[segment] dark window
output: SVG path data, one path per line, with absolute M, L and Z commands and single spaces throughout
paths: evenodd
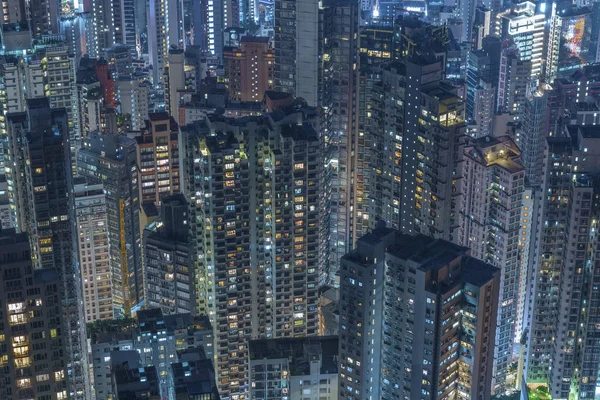
M 157 124 L 155 128 L 155 132 L 163 132 L 167 131 L 168 124 Z

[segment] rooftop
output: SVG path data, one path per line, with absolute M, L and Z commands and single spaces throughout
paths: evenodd
M 462 280 L 467 283 L 469 283 L 477 287 L 481 286 L 490 280 L 495 274 L 499 273 L 500 270 L 482 261 L 472 257 L 467 257 L 463 259 L 462 268 Z
M 282 92 L 276 91 L 266 91 L 264 96 L 272 100 L 281 100 L 289 98 L 293 96 L 289 93 Z
M 133 329 L 136 325 L 135 319 L 125 318 L 126 319 L 112 320 L 98 320 L 87 325 L 87 330 L 93 344 L 104 343 L 110 342 L 114 340 L 124 340 L 133 336 Z
M 170 116 L 167 112 L 157 112 L 155 113 L 149 113 L 148 116 L 150 121 L 157 121 L 170 120 L 171 117 Z
M 583 138 L 590 139 L 599 139 L 600 137 L 600 125 L 576 125 L 578 126 L 574 126 L 581 135 Z
M 386 252 L 399 259 L 415 263 L 420 271 L 426 272 L 440 269 L 450 264 L 455 260 L 460 259 L 461 271 L 461 281 L 477 285 L 488 281 L 499 271 L 497 268 L 468 256 L 469 249 L 441 239 L 435 239 L 421 234 L 412 236 L 384 227 L 379 227 L 372 232 L 358 239 L 358 249 L 346 256 L 352 260 L 360 262 L 361 254 L 364 245 L 371 246 L 382 244 L 387 245 Z
M 269 37 L 255 36 L 245 36 L 241 38 L 241 43 L 259 43 L 268 44 L 269 40 Z
M 378 228 L 368 233 L 360 238 L 359 240 L 366 243 L 374 245 L 379 242 L 385 237 L 394 231 L 394 229 L 385 227 L 378 227 Z
M 15 229 L 0 229 L 0 246 L 9 246 L 18 244 L 29 243 L 29 241 L 27 233 L 21 232 L 17 233 Z
M 465 149 L 465 155 L 471 159 L 485 166 L 498 166 L 504 169 L 510 173 L 516 173 L 524 170 L 524 166 L 520 162 L 520 150 L 514 142 L 509 136 L 503 136 L 497 137 L 491 136 L 487 136 L 469 140 L 469 144 Z
M 284 137 L 290 137 L 297 141 L 305 140 L 308 141 L 319 141 L 317 133 L 313 127 L 307 124 L 303 125 L 298 125 L 286 124 L 281 126 L 281 135 Z
M 159 211 L 154 202 L 152 201 L 147 201 L 142 203 L 142 209 L 146 217 L 155 217 L 159 215 Z
M 290 372 L 292 376 L 305 375 L 310 375 L 310 361 L 313 360 L 315 355 L 321 358 L 321 374 L 336 374 L 338 370 L 337 355 L 338 357 L 338 337 L 334 336 L 291 338 L 274 339 L 252 340 L 249 345 L 250 360 L 277 359 L 288 358 L 290 363 Z M 313 352 L 318 351 L 318 356 Z

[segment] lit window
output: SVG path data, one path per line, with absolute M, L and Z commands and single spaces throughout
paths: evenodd
M 31 387 L 31 382 L 30 378 L 24 378 L 22 379 L 18 379 L 17 382 L 17 387 L 20 388 L 27 388 Z

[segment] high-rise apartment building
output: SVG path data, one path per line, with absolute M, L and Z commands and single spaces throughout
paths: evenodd
M 183 49 L 170 49 L 168 53 L 168 67 L 165 68 L 165 110 L 168 114 L 177 118 L 179 109 L 180 92 L 185 90 L 186 85 L 185 74 L 185 57 Z
M 356 145 L 358 116 L 356 100 L 358 96 L 360 4 L 358 0 L 330 0 L 320 3 L 315 0 L 308 0 L 300 3 L 292 0 L 287 0 L 275 3 L 275 27 L 274 41 L 275 55 L 274 86 L 277 91 L 288 93 L 305 100 L 308 105 L 322 107 L 325 150 L 325 162 L 327 169 L 324 195 L 326 199 L 325 207 L 332 210 L 327 231 L 331 238 L 325 267 L 327 280 L 334 283 L 339 260 L 353 244 L 355 237 L 353 229 L 354 189 L 353 184 L 357 161 L 352 150 Z
M 1 84 L 3 88 L 2 97 L 2 111 L 5 117 L 8 113 L 25 111 L 27 99 L 47 97 L 51 108 L 63 108 L 67 111 L 69 124 L 69 136 L 68 140 L 73 155 L 75 150 L 74 143 L 79 134 L 79 109 L 77 101 L 72 101 L 77 95 L 75 80 L 74 59 L 65 47 L 41 49 L 34 54 L 26 57 L 22 56 L 5 56 L 1 62 L 0 75 Z M 6 121 L 0 127 L 0 137 L 6 138 Z M 3 167 L 1 158 L 0 167 Z
M 20 53 L 24 50 L 30 49 L 31 45 L 31 39 L 38 40 L 42 39 L 46 35 L 60 34 L 59 23 L 60 9 L 50 1 L 42 0 L 32 3 L 22 0 L 11 0 L 1 4 L 2 16 L 1 22 L 2 27 L 0 34 L 2 38 L 2 46 L 4 51 L 10 52 L 14 51 Z M 17 43 L 19 46 L 12 46 Z
M 596 248 L 597 242 L 598 201 L 599 197 L 597 179 L 600 173 L 600 128 L 593 125 L 572 125 L 566 127 L 561 135 L 547 138 L 547 147 L 544 159 L 543 194 L 539 232 L 539 256 L 532 271 L 529 298 L 530 329 L 527 333 L 528 347 L 526 358 L 526 379 L 528 383 L 547 383 L 551 397 L 559 399 L 576 398 L 594 398 L 599 364 L 594 358 L 598 351 L 597 330 L 599 302 L 597 292 L 598 273 Z
M 75 59 L 73 55 L 70 55 L 67 48 L 56 48 L 47 50 L 42 64 L 44 68 L 46 81 L 46 90 L 45 95 L 49 98 L 51 108 L 64 108 L 67 112 L 69 120 L 69 133 L 71 137 L 76 137 L 79 133 L 79 126 L 77 102 L 72 101 L 76 98 L 75 71 Z
M 179 362 L 171 364 L 172 376 L 172 386 L 175 393 L 176 400 L 183 399 L 198 398 L 208 400 L 220 400 L 220 398 L 216 384 L 215 375 L 212 359 L 208 358 L 202 351 L 194 350 L 184 354 Z
M 45 95 L 49 100 L 51 108 L 65 108 L 68 118 L 68 133 L 67 142 L 70 148 L 71 154 L 71 159 L 75 162 L 75 152 L 80 139 L 79 113 L 78 102 L 73 100 L 77 98 L 77 90 L 75 76 L 75 59 L 74 55 L 70 54 L 67 47 L 48 49 L 45 53 L 42 63 L 44 71 Z M 75 167 L 73 164 L 73 175 L 75 172 Z
M 318 10 L 317 1 L 311 0 L 302 4 L 305 10 L 298 10 L 299 3 L 295 1 L 282 1 L 275 4 L 275 24 L 274 35 L 275 63 L 278 68 L 274 72 L 274 84 L 277 91 L 294 94 L 296 90 L 296 79 L 297 75 L 296 56 L 297 47 L 296 42 L 298 39 L 297 27 L 299 23 L 301 11 L 305 20 L 310 16 L 311 23 L 303 22 L 307 29 L 309 29 L 313 32 L 306 39 L 314 44 L 315 47 L 314 52 L 318 51 Z M 315 79 L 317 74 L 317 69 L 313 68 Z M 306 54 L 305 57 L 314 56 L 316 54 Z M 305 99 L 311 101 L 314 99 Z
M 359 0 L 335 0 L 325 1 L 321 6 L 317 0 L 304 1 L 300 4 L 292 0 L 285 0 L 275 4 L 275 34 L 274 38 L 275 58 L 274 84 L 276 90 L 288 93 L 306 100 L 310 106 L 316 106 L 327 101 L 321 92 L 327 89 L 323 87 L 323 73 L 343 73 L 350 80 L 349 70 L 356 71 L 358 62 Z M 330 49 L 337 46 L 343 47 L 345 51 L 336 57 Z M 327 71 L 327 65 L 335 65 L 334 70 Z M 339 84 L 343 86 L 348 85 L 340 81 Z
M 356 101 L 358 95 L 359 51 L 359 1 L 334 0 L 322 2 L 309 0 L 299 3 L 292 1 L 283 1 L 275 4 L 275 35 L 274 39 L 275 57 L 274 86 L 279 91 L 289 93 L 306 101 L 308 105 L 322 107 L 325 150 L 325 163 L 327 167 L 325 188 L 326 207 L 332 210 L 327 231 L 331 238 L 326 262 L 327 280 L 334 283 L 339 260 L 353 244 L 355 237 L 353 229 L 354 222 L 353 183 L 357 161 L 352 150 L 356 145 L 358 116 Z
M 469 141 L 465 148 L 460 176 L 462 180 L 459 232 L 456 242 L 471 249 L 470 255 L 498 268 L 501 272 L 500 281 L 500 294 L 496 333 L 494 365 L 494 387 L 501 390 L 505 387 L 508 371 L 513 358 L 514 343 L 519 341 L 521 332 L 516 332 L 517 310 L 522 280 L 526 279 L 526 272 L 520 262 L 522 255 L 520 236 L 522 220 L 526 222 L 529 217 L 523 214 L 524 180 L 525 174 L 523 165 L 519 161 L 520 151 L 516 144 L 508 136 L 494 137 L 488 136 Z
M 164 68 L 168 66 L 168 58 L 170 47 L 183 48 L 183 12 L 182 8 L 183 4 L 181 1 L 155 0 L 150 0 L 148 8 L 148 28 L 147 32 L 148 38 L 148 53 L 150 57 L 150 63 L 153 67 L 153 85 L 156 87 L 163 84 L 163 78 Z M 219 1 L 214 4 L 222 3 Z
M 89 132 L 101 130 L 104 101 L 102 88 L 96 73 L 96 64 L 97 60 L 93 58 L 83 57 L 79 62 L 76 79 L 76 87 L 79 116 L 80 137 L 85 137 Z M 78 142 L 75 146 L 80 147 L 82 143 Z
M 59 34 L 59 15 L 60 11 L 59 7 L 50 1 L 46 0 L 42 0 L 31 3 L 28 3 L 29 7 L 28 13 L 30 29 L 32 38 L 40 40 L 46 35 Z
M 457 11 L 458 17 L 462 19 L 462 28 L 460 31 L 461 35 L 459 40 L 463 42 L 472 42 L 474 36 L 475 22 L 476 11 L 478 4 L 476 1 L 472 0 L 461 1 L 461 2 L 457 4 Z
M 136 4 L 136 0 L 121 0 L 119 2 L 121 6 L 123 15 L 121 25 L 118 30 L 122 32 L 120 39 L 117 35 L 117 43 L 123 44 L 127 46 L 131 56 L 134 58 L 138 58 L 138 47 L 139 39 L 137 36 L 137 26 L 138 22 L 135 15 L 137 6 L 138 8 L 140 4 Z
M 2 20 L 2 24 L 13 24 L 18 23 L 25 22 L 27 18 L 25 7 L 25 3 L 20 0 L 12 0 L 2 5 L 3 16 Z
M 116 108 L 116 93 L 115 82 L 113 79 L 113 73 L 110 69 L 111 65 L 109 65 L 108 61 L 102 58 L 95 60 L 94 66 L 97 78 L 99 82 L 102 89 L 102 94 L 105 104 L 110 107 Z
M 320 73 L 319 58 L 321 51 L 322 42 L 321 38 L 323 33 L 319 23 L 320 12 L 318 0 L 311 0 L 300 3 L 292 0 L 287 0 L 275 4 L 275 34 L 274 38 L 275 56 L 275 63 L 278 67 L 274 72 L 274 82 L 276 90 L 292 94 L 297 97 L 302 97 L 312 106 L 316 106 L 319 101 L 318 90 Z
M 190 200 L 192 232 L 198 256 L 198 313 L 207 313 L 215 330 L 215 365 L 221 397 L 227 399 L 247 398 L 249 390 L 248 343 L 250 339 L 292 337 L 316 335 L 318 328 L 318 284 L 324 249 L 323 227 L 324 211 L 321 207 L 322 169 L 320 142 L 314 126 L 317 122 L 316 110 L 299 108 L 286 113 L 276 113 L 239 120 L 210 115 L 205 121 L 181 128 L 184 138 L 185 192 Z
M 3 103 L 3 110 L 4 114 L 23 111 L 25 106 L 25 100 L 24 87 L 20 83 L 24 81 L 23 76 L 26 72 L 22 60 L 16 57 L 3 56 L 0 65 L 0 74 L 2 81 L 2 87 L 5 100 Z
M 541 220 L 539 227 L 539 258 L 535 260 L 531 278 L 533 284 L 528 295 L 529 301 L 530 328 L 527 333 L 528 349 L 526 360 L 526 378 L 529 383 L 543 382 L 548 384 L 552 398 L 593 398 L 598 364 L 592 358 L 596 352 L 595 327 L 597 302 L 593 284 L 596 280 L 595 258 L 591 251 L 596 245 L 595 228 L 596 230 L 598 189 L 594 181 L 600 172 L 598 168 L 598 158 L 600 154 L 600 133 L 594 125 L 570 125 L 559 135 L 547 138 L 542 191 Z
M 522 121 L 522 127 L 518 143 L 521 149 L 521 159 L 525 168 L 526 180 L 529 185 L 539 186 L 542 182 L 543 172 L 543 165 L 545 138 L 547 134 L 548 127 L 546 118 L 548 99 L 549 95 L 548 91 L 550 87 L 543 83 L 538 86 L 530 86 L 527 93 Z
M 93 58 L 99 58 L 104 56 L 105 49 L 109 48 L 116 43 L 114 28 L 119 25 L 119 21 L 115 17 L 121 17 L 120 8 L 115 14 L 113 0 L 99 0 L 90 2 L 91 8 L 91 19 L 90 34 L 88 39 L 87 50 L 88 55 Z
M 190 244 L 189 235 L 189 207 L 185 198 L 181 193 L 164 199 L 160 208 L 160 218 L 154 221 L 143 232 L 144 293 L 145 299 L 144 303 L 146 308 L 161 308 L 164 315 L 179 313 L 195 313 L 196 298 L 195 289 L 195 252 Z
M 409 234 L 419 233 L 454 241 L 457 235 L 460 182 L 457 178 L 459 165 L 462 155 L 462 143 L 465 134 L 464 105 L 458 94 L 455 86 L 442 80 L 442 68 L 439 61 L 430 57 L 420 56 L 408 59 L 405 63 L 393 63 L 361 73 L 361 90 L 366 95 L 359 100 L 358 155 L 357 175 L 355 181 L 354 232 L 359 236 L 374 228 L 379 220 L 385 221 L 388 226 Z
M 589 99 L 597 100 L 600 99 L 600 64 L 591 64 L 575 71 L 569 76 L 554 80 L 551 84 L 551 91 L 549 86 L 544 86 L 547 97 L 545 116 L 544 123 L 546 127 L 548 135 L 555 136 L 561 132 L 560 126 L 556 122 L 566 115 L 575 115 L 577 104 L 585 102 Z
M 489 8 L 484 5 L 480 4 L 475 8 L 473 29 L 471 35 L 473 46 L 473 50 L 481 50 L 483 46 L 483 39 L 489 36 L 493 31 L 495 21 L 492 21 L 492 12 Z
M 529 82 L 530 72 L 532 66 L 530 60 L 521 61 L 519 49 L 516 46 L 512 45 L 502 50 L 501 56 L 496 107 L 497 111 L 501 113 L 509 113 L 515 120 L 519 120 L 523 116 Z
M 94 58 L 106 57 L 106 50 L 117 44 L 126 45 L 131 56 L 137 55 L 137 29 L 136 12 L 135 8 L 141 5 L 135 4 L 135 0 L 95 0 L 88 3 L 90 8 L 83 11 L 89 12 L 91 16 L 90 26 L 88 29 L 90 33 L 86 42 L 87 54 Z M 146 7 L 142 6 L 145 12 Z
M 72 250 L 70 241 L 71 229 L 69 219 L 70 210 L 68 196 L 71 179 L 64 174 L 64 167 L 70 160 L 69 154 L 65 154 L 63 147 L 66 143 L 67 121 L 64 109 L 52 111 L 46 98 L 27 100 L 27 112 L 7 114 L 10 162 L 11 166 L 9 175 L 13 181 L 15 205 L 18 215 L 18 225 L 21 231 L 28 232 L 30 236 L 36 267 L 54 268 L 55 263 L 64 266 L 71 264 Z M 50 182 L 52 187 L 47 187 Z
M 71 156 L 68 145 L 68 118 L 64 109 L 51 109 L 47 98 L 27 99 L 27 112 L 7 115 L 11 160 L 12 164 L 11 177 L 14 181 L 19 230 L 29 233 L 32 251 L 32 260 L 36 268 L 49 268 L 57 271 L 60 278 L 62 328 L 67 356 L 68 388 L 69 396 L 76 399 L 85 398 L 89 385 L 87 374 L 87 358 L 85 354 L 85 327 L 81 323 L 83 312 L 81 305 L 81 288 L 77 272 L 77 263 L 75 258 L 74 235 L 75 230 L 73 210 Z
M 149 96 L 151 89 L 151 84 L 147 82 L 141 82 L 135 79 L 127 78 L 120 78 L 117 82 L 117 93 L 119 101 L 119 108 L 121 113 L 130 115 L 131 126 L 131 130 L 135 132 L 141 131 L 144 127 L 149 114 Z
M 208 52 L 211 56 L 215 56 L 219 57 L 222 53 L 224 46 L 224 37 L 223 33 L 227 26 L 223 18 L 224 9 L 222 4 L 229 4 L 225 1 L 213 2 L 202 2 L 196 7 L 194 7 L 194 22 L 195 44 L 200 46 L 201 50 Z
M 157 205 L 160 204 L 161 198 L 180 191 L 178 127 L 173 118 L 164 113 L 151 113 L 147 121 L 146 128 L 135 138 L 137 145 L 137 159 L 139 180 L 140 202 L 153 202 Z
M 325 202 L 323 206 L 330 211 L 329 225 L 326 229 L 330 238 L 325 277 L 328 283 L 336 284 L 340 258 L 353 246 L 356 239 L 354 232 L 354 193 L 358 158 L 356 152 L 359 139 L 357 129 L 358 125 L 359 47 L 359 2 L 352 0 L 332 0 L 323 2 L 323 8 L 320 12 L 320 42 L 319 54 L 323 61 L 319 68 L 320 77 L 316 82 L 317 103 L 323 109 L 324 161 L 326 167 L 324 183 L 325 191 Z M 311 73 L 298 63 L 305 57 L 300 48 L 297 62 L 299 70 L 297 83 L 301 83 L 305 76 Z M 297 95 L 306 99 L 311 98 L 304 94 L 304 90 L 311 89 L 307 86 L 298 86 Z
M 522 1 L 512 5 L 510 10 L 499 14 L 500 24 L 498 33 L 500 37 L 507 39 L 511 39 L 520 52 L 520 57 L 522 61 L 531 61 L 531 66 L 530 77 L 535 80 L 539 79 L 543 72 L 543 65 L 546 54 L 545 42 L 546 40 L 546 24 L 545 3 L 534 3 L 530 1 Z
M 495 51 L 486 49 L 469 52 L 467 60 L 467 70 L 465 118 L 468 124 L 473 125 L 471 136 L 484 137 L 492 134 L 493 120 L 495 114 L 498 80 L 498 61 L 499 55 Z
M 106 196 L 110 257 L 110 273 L 112 277 L 114 316 L 117 318 L 133 314 L 142 306 L 143 296 L 143 276 L 141 258 L 141 243 L 139 221 L 140 204 L 139 179 L 137 171 L 136 142 L 134 140 L 110 130 L 109 126 L 115 126 L 114 120 L 112 124 L 107 123 L 107 132 L 92 132 L 84 141 L 83 147 L 78 151 L 77 168 L 78 174 L 87 178 L 90 184 L 102 183 Z
M 496 86 L 490 82 L 480 80 L 470 91 L 467 103 L 467 107 L 471 112 L 469 123 L 469 135 L 477 138 L 487 136 L 493 134 L 496 93 Z
M 470 256 L 467 248 L 422 235 L 412 236 L 384 227 L 380 227 L 358 240 L 357 248 L 343 258 L 340 271 L 340 399 L 457 398 L 490 399 L 491 395 L 495 326 L 500 278 L 500 270 Z
M 9 113 L 25 112 L 26 98 L 39 97 L 44 95 L 44 84 L 43 71 L 39 63 L 27 63 L 21 58 L 9 56 L 4 56 L 0 62 L 0 105 L 4 119 L 0 123 L 0 174 L 4 174 L 6 177 L 11 216 L 11 224 L 14 228 L 18 226 L 15 192 L 15 183 L 12 170 L 11 168 L 5 170 L 5 166 L 10 163 L 9 145 L 8 136 L 8 125 L 6 117 Z
M 273 88 L 274 53 L 270 46 L 268 37 L 261 37 L 243 36 L 239 48 L 226 48 L 224 52 L 225 75 L 227 82 L 229 98 L 234 101 L 243 101 L 262 102 L 265 92 Z
M 112 282 L 110 268 L 109 229 L 105 195 L 102 184 L 87 185 L 84 180 L 74 185 L 76 229 L 76 237 L 81 275 L 82 293 L 86 324 L 99 320 L 113 320 Z
M 3 372 L 0 384 L 0 398 L 7 400 L 12 400 L 28 398 L 57 400 L 68 398 L 67 367 L 69 355 L 66 351 L 65 345 L 69 332 L 63 329 L 61 303 L 62 299 L 61 280 L 58 270 L 51 268 L 34 269 L 29 239 L 26 233 L 17 233 L 13 230 L 0 230 L 0 300 L 2 304 L 0 315 L 0 366 Z
M 6 117 L 7 113 L 21 112 L 24 110 L 25 98 L 24 98 L 21 76 L 25 72 L 16 57 L 3 57 L 0 61 L 0 86 L 2 94 L 0 104 L 2 115 L 2 119 L 0 125 L 0 174 L 3 175 L 6 182 L 6 189 L 10 189 L 7 193 L 9 203 L 10 225 L 17 228 L 17 215 L 14 191 L 14 183 L 11 172 L 8 151 L 9 146 Z M 8 163 L 8 174 L 5 169 Z

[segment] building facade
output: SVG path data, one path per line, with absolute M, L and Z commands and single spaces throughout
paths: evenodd
M 528 350 L 526 357 L 526 379 L 528 383 L 542 382 L 548 384 L 550 395 L 556 399 L 594 398 L 598 365 L 594 360 L 597 351 L 596 328 L 598 300 L 595 287 L 598 277 L 598 262 L 594 250 L 597 245 L 598 188 L 596 182 L 599 173 L 598 162 L 600 155 L 600 132 L 595 125 L 572 125 L 566 127 L 560 136 L 547 138 L 547 147 L 544 160 L 543 192 L 538 250 L 539 256 L 532 272 L 531 282 L 535 282 L 529 295 L 532 307 L 530 329 L 527 336 Z
M 178 126 L 173 118 L 166 113 L 151 113 L 147 122 L 146 127 L 136 139 L 137 146 L 137 159 L 139 175 L 139 197 L 142 202 L 153 202 L 157 205 L 161 203 L 161 198 L 180 191 L 179 151 L 178 142 Z
M 274 53 L 270 46 L 268 37 L 258 37 L 244 36 L 241 40 L 240 48 L 226 48 L 224 52 L 225 75 L 228 83 L 229 98 L 234 101 L 244 101 L 260 102 L 263 100 L 265 91 L 273 89 Z
M 458 212 L 461 181 L 457 179 L 465 134 L 464 105 L 455 86 L 442 80 L 441 62 L 427 57 L 408 59 L 405 63 L 392 63 L 381 68 L 363 71 L 361 75 L 360 90 L 365 96 L 359 100 L 358 148 L 357 173 L 355 184 L 354 231 L 358 238 L 373 229 L 380 220 L 390 227 L 409 234 L 420 233 L 452 241 L 456 239 L 458 224 Z
M 113 320 L 112 282 L 110 268 L 109 227 L 105 193 L 101 184 L 89 185 L 85 183 L 79 183 L 74 186 L 75 206 L 75 213 L 77 228 L 77 244 L 83 291 L 82 296 L 86 323 L 90 323 L 96 320 Z
M 308 336 L 318 334 L 318 280 L 323 252 L 322 221 L 319 192 L 321 188 L 322 170 L 319 139 L 311 123 L 315 122 L 315 109 L 296 109 L 286 115 L 278 113 L 238 120 L 214 116 L 203 122 L 186 126 L 184 149 L 186 192 L 190 199 L 192 234 L 198 254 L 198 311 L 208 314 L 215 329 L 216 370 L 221 397 L 227 399 L 247 397 L 249 392 L 248 343 L 249 339 Z
M 496 108 L 499 112 L 511 114 L 515 120 L 519 120 L 524 112 L 531 67 L 531 60 L 521 60 L 519 49 L 515 46 L 510 46 L 502 51 L 498 84 L 498 97 L 496 103 Z
M 522 331 L 515 331 L 518 315 L 518 307 L 522 280 L 526 280 L 527 270 L 520 262 L 522 255 L 520 235 L 522 226 L 530 217 L 523 213 L 525 174 L 523 165 L 519 161 L 520 151 L 516 144 L 506 135 L 497 138 L 488 136 L 471 141 L 465 148 L 461 174 L 463 180 L 460 213 L 459 231 L 457 243 L 471 249 L 470 255 L 500 269 L 500 293 L 495 345 L 494 386 L 500 390 L 506 385 L 507 377 L 513 358 L 514 343 L 519 342 Z M 515 377 L 510 375 L 509 380 L 514 381 Z
M 123 114 L 129 114 L 131 122 L 131 131 L 142 131 L 149 114 L 149 94 L 151 87 L 150 83 L 144 82 L 140 83 L 139 81 L 128 78 L 124 78 L 117 81 L 117 92 L 120 104 L 120 112 Z
M 160 208 L 160 217 L 145 228 L 143 235 L 144 271 L 144 286 L 145 306 L 149 308 L 161 308 L 164 315 L 176 313 L 195 313 L 196 309 L 195 276 L 195 252 L 190 244 L 189 235 L 189 211 L 188 204 L 183 195 L 179 194 L 164 199 Z
M 140 207 L 137 166 L 136 145 L 134 140 L 110 131 L 105 133 L 93 132 L 87 137 L 82 148 L 78 151 L 77 168 L 79 176 L 86 177 L 91 184 L 101 183 L 105 191 L 110 249 L 110 273 L 112 278 L 113 296 L 113 306 L 115 318 L 131 315 L 143 305 L 143 277 L 141 257 L 141 244 L 139 218 Z
M 522 61 L 531 61 L 530 77 L 534 80 L 539 79 L 543 73 L 543 64 L 547 49 L 546 46 L 547 35 L 546 28 L 546 13 L 541 9 L 547 5 L 540 3 L 537 4 L 530 1 L 522 1 L 518 3 L 514 3 L 508 11 L 499 14 L 500 21 L 498 35 L 503 38 L 511 39 L 519 50 Z
M 0 313 L 0 365 L 3 371 L 3 378 L 0 382 L 0 397 L 7 400 L 13 400 L 25 398 L 60 400 L 68 398 L 67 372 L 68 359 L 65 346 L 67 332 L 63 331 L 61 304 L 61 280 L 57 270 L 45 268 L 36 270 L 33 265 L 29 239 L 26 233 L 17 233 L 13 230 L 1 230 L 0 235 L 0 284 L 2 307 Z
M 47 268 L 57 271 L 60 278 L 61 302 L 61 319 L 63 331 L 67 333 L 64 337 L 65 351 L 68 355 L 69 396 L 73 398 L 85 398 L 89 385 L 87 374 L 87 359 L 84 354 L 85 327 L 80 324 L 83 313 L 81 302 L 81 286 L 77 276 L 78 270 L 74 240 L 75 231 L 73 210 L 71 153 L 68 144 L 68 117 L 65 109 L 51 109 L 48 98 L 27 99 L 27 112 L 7 115 L 9 140 L 16 201 L 19 231 L 28 233 L 32 251 L 32 260 L 36 268 Z

